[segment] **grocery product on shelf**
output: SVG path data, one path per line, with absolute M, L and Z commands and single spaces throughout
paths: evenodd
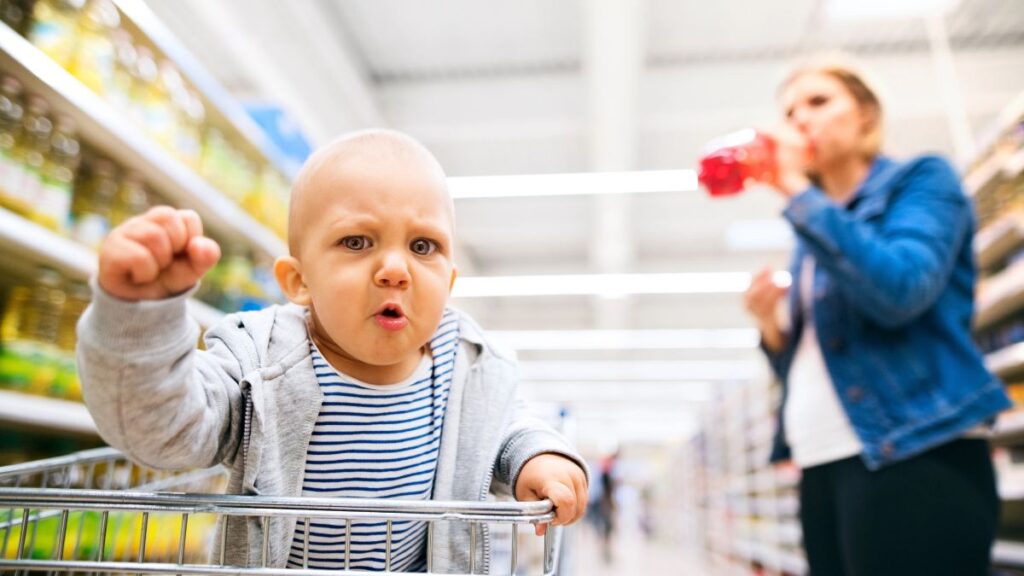
M 221 310 L 258 310 L 272 303 L 277 295 L 276 284 L 272 279 L 268 267 L 257 269 L 239 247 L 229 245 L 226 249 L 226 254 L 204 277 L 195 297 Z M 274 283 L 272 287 L 268 284 L 268 280 Z
M 152 204 L 140 174 L 132 172 L 125 175 L 121 180 L 111 211 L 111 227 L 115 227 L 132 216 L 143 213 L 150 208 Z
M 34 7 L 30 24 L 22 26 L 31 42 L 136 125 L 189 169 L 194 170 L 259 221 L 283 238 L 284 234 L 280 213 L 287 185 L 279 171 L 239 142 L 241 136 L 222 119 L 211 119 L 202 98 L 183 75 L 176 64 L 164 58 L 148 39 L 134 35 L 123 25 L 125 18 L 112 0 L 40 0 Z M 0 16 L 4 15 L 4 5 L 13 1 L 0 2 Z M 13 4 L 27 4 L 22 0 Z
M 56 355 L 56 339 L 66 295 L 60 288 L 61 277 L 51 269 L 40 267 L 33 286 L 18 286 L 13 289 L 7 303 L 0 331 L 0 385 L 12 389 L 35 393 L 47 393 L 56 376 L 56 363 L 52 360 Z
M 61 117 L 56 122 L 48 153 L 45 157 L 40 179 L 40 188 L 34 206 L 37 221 L 54 230 L 64 232 L 68 229 L 72 200 L 72 190 L 80 156 L 80 145 L 75 134 L 75 126 L 71 118 Z
M 28 199 L 26 208 L 21 212 L 36 220 L 37 214 L 32 208 L 32 204 L 39 195 L 42 184 L 42 175 L 43 165 L 50 150 L 52 131 L 52 124 L 47 115 L 49 107 L 46 101 L 37 96 L 30 96 L 27 100 L 22 123 L 22 137 L 19 145 L 16 149 L 16 156 L 20 161 L 23 172 L 20 185 L 24 199 Z
M 71 212 L 71 238 L 96 250 L 112 226 L 114 205 L 119 193 L 119 184 L 116 178 L 115 165 L 109 160 L 100 157 L 91 163 L 86 174 L 80 180 L 74 191 L 74 201 Z M 128 210 L 136 210 L 139 206 L 131 206 Z
M 85 5 L 85 0 L 40 0 L 35 4 L 28 36 L 29 40 L 52 59 L 65 68 L 69 67 L 74 56 L 78 24 L 78 20 Z
M 111 0 L 90 0 L 77 21 L 74 55 L 66 68 L 84 84 L 98 94 L 104 95 L 114 82 L 116 63 L 116 47 L 113 40 L 115 31 L 119 29 L 120 23 L 119 12 Z
M 22 143 L 22 123 L 23 113 L 21 84 L 11 76 L 4 76 L 0 82 L 0 206 L 24 215 L 28 214 L 31 199 L 27 197 L 22 186 L 23 173 L 19 149 Z
M 0 21 L 13 29 L 22 35 L 26 35 L 31 21 L 31 16 L 36 0 L 0 0 Z
M 34 284 L 14 286 L 8 298 L 0 324 L 0 387 L 28 393 L 80 401 L 81 395 L 76 373 L 74 355 L 76 322 L 90 301 L 88 287 L 82 282 L 66 283 L 59 274 L 49 268 L 39 268 Z

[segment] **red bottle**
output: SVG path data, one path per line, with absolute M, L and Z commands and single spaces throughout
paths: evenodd
M 752 129 L 745 129 L 713 140 L 707 146 L 708 152 L 700 159 L 699 181 L 713 197 L 739 194 L 750 181 L 770 182 L 774 178 L 775 166 L 775 143 L 773 139 Z

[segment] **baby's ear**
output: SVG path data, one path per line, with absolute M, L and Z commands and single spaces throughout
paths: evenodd
M 301 264 L 297 259 L 291 256 L 282 256 L 275 260 L 273 269 L 275 277 L 282 291 L 291 303 L 303 306 L 308 306 L 310 302 L 309 290 L 305 284 L 301 272 Z

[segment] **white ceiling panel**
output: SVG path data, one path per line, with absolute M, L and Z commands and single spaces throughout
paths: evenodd
M 538 65 L 574 62 L 579 58 L 580 34 L 580 6 L 576 1 L 522 0 L 514 2 L 481 2 L 477 0 L 434 0 L 427 2 L 409 2 L 405 0 L 332 0 L 331 5 L 340 12 L 346 23 L 346 29 L 356 38 L 367 61 L 376 75 L 399 78 L 408 75 L 469 72 L 482 75 L 493 69 L 520 68 L 529 69 Z

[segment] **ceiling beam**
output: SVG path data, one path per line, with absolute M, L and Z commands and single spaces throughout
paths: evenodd
M 587 125 L 589 129 L 589 169 L 596 171 L 628 171 L 636 168 L 638 149 L 638 97 L 639 83 L 644 64 L 644 35 L 643 16 L 646 3 L 642 0 L 593 0 L 583 3 L 584 19 L 584 76 L 587 104 Z M 627 271 L 635 252 L 634 235 L 630 229 L 630 198 L 623 195 L 603 195 L 591 199 L 593 208 L 590 250 L 590 259 L 594 270 L 600 273 L 621 273 Z M 627 296 L 613 294 L 594 298 L 595 326 L 599 328 L 624 328 L 630 325 L 631 306 Z

